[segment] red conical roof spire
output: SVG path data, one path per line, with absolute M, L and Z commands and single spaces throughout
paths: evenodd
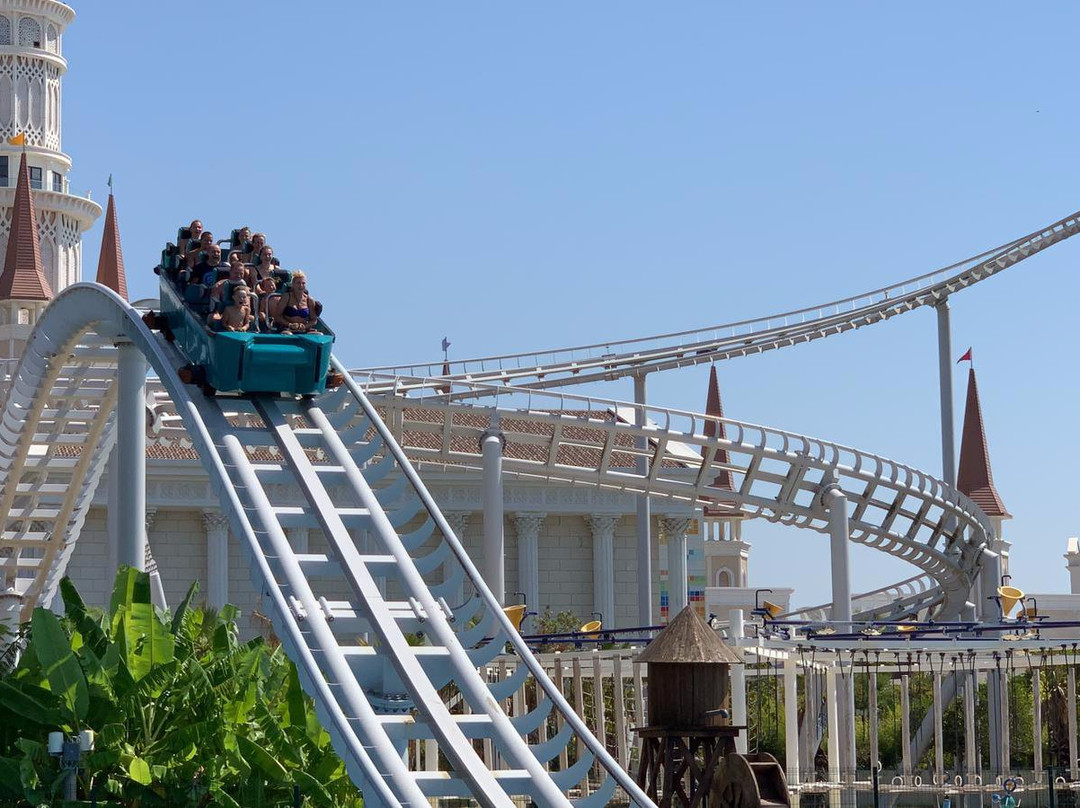
M 973 368 L 969 372 L 969 377 L 957 482 L 957 488 L 969 497 L 989 516 L 1011 518 L 994 486 L 986 438 L 978 394 L 975 372 Z
M 3 272 L 0 276 L 0 300 L 21 300 L 50 301 L 54 294 L 44 274 L 41 259 L 38 226 L 30 186 L 27 158 L 24 150 L 20 164 L 11 223 Z
M 96 282 L 106 286 L 116 292 L 127 301 L 128 297 L 120 236 L 118 228 L 114 195 L 110 192 L 96 278 Z
M 713 418 L 723 418 L 723 411 L 718 382 L 718 378 L 715 366 L 711 366 L 705 414 Z M 729 469 L 720 469 L 712 483 L 712 487 L 729 492 L 734 492 L 733 476 Z M 704 433 L 705 437 L 725 439 L 726 435 L 724 424 L 717 421 L 709 420 L 705 422 Z M 724 449 L 715 449 L 713 455 L 713 463 L 727 464 L 731 461 L 728 451 Z M 730 513 L 730 509 L 706 507 L 706 515 L 713 515 Z M 702 456 L 707 460 L 709 451 L 708 447 L 702 447 Z

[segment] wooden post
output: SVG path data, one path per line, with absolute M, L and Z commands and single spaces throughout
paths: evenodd
M 800 779 L 798 725 L 797 678 L 798 673 L 797 662 L 793 652 L 789 652 L 788 656 L 784 663 L 784 700 L 785 722 L 785 762 L 786 776 L 789 784 L 799 785 Z
M 595 736 L 603 748 L 607 749 L 606 717 L 603 682 L 600 655 L 598 651 L 593 651 L 593 686 L 594 714 L 596 721 Z M 598 761 L 595 765 L 599 771 Z
M 581 665 L 580 654 L 575 654 L 572 665 L 573 686 L 575 703 L 575 709 L 582 721 L 587 723 L 584 701 L 583 679 Z M 579 736 L 576 751 L 578 759 L 588 753 L 583 741 Z M 587 796 L 590 792 L 587 772 L 582 781 L 583 794 Z
M 901 695 L 901 729 L 902 737 L 901 741 L 902 761 L 902 769 L 906 783 L 912 772 L 912 765 L 910 743 L 911 739 L 910 718 L 910 709 L 909 674 L 903 674 L 900 681 Z
M 877 669 L 872 670 L 868 667 L 869 686 L 868 690 L 869 732 L 870 758 L 869 763 L 871 770 L 879 763 L 880 756 L 878 726 L 878 692 Z
M 644 727 L 647 723 L 647 719 L 645 707 L 643 665 L 635 662 L 633 667 L 634 671 L 635 703 L 635 718 L 637 726 Z M 634 748 L 638 750 L 638 756 L 640 761 L 640 751 L 642 747 L 642 742 L 640 736 L 635 733 L 634 744 Z
M 620 765 L 624 770 L 628 770 L 629 764 L 629 757 L 627 743 L 627 735 L 625 701 L 621 653 L 616 650 L 613 660 L 613 703 L 615 726 L 617 755 Z
M 554 664 L 554 682 L 560 695 L 564 695 L 564 680 L 562 659 L 561 655 L 556 654 Z M 564 771 L 568 765 L 568 750 L 565 745 L 559 752 L 559 765 L 560 771 Z M 560 713 L 556 712 L 556 731 L 561 730 L 565 720 Z
M 935 747 L 935 785 L 944 782 L 943 731 L 943 712 L 941 682 L 941 674 L 932 672 L 933 684 L 934 741 Z
M 1032 667 L 1032 691 L 1034 708 L 1033 713 L 1033 736 L 1034 770 L 1036 781 L 1041 778 L 1043 771 L 1042 724 L 1041 708 L 1042 704 L 1041 691 L 1041 678 L 1039 669 Z
M 1002 775 L 1007 775 L 1011 770 L 1011 748 L 1009 688 L 1010 679 L 1007 670 L 1001 674 L 1000 699 L 1000 705 L 1001 725 L 1000 729 L 1001 739 L 1001 745 Z
M 1074 780 L 1078 778 L 1077 757 L 1077 718 L 1076 681 L 1075 666 L 1068 665 L 1067 694 L 1068 730 L 1069 736 L 1068 741 L 1070 761 L 1069 759 L 1070 777 Z
M 964 673 L 964 704 L 966 772 L 969 780 L 978 773 L 978 764 L 975 723 L 975 695 L 977 688 L 977 676 L 975 672 L 969 671 Z

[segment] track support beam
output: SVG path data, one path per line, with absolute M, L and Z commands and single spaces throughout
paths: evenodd
M 942 454 L 943 470 L 943 480 L 951 486 L 956 487 L 956 462 L 955 458 L 953 368 L 950 317 L 949 305 L 947 297 L 936 303 L 938 340 Z
M 501 605 L 505 605 L 505 548 L 503 482 L 502 477 L 503 451 L 505 439 L 499 423 L 499 417 L 496 413 L 492 418 L 491 426 L 481 437 L 483 489 L 483 576 L 486 584 Z
M 652 608 L 653 603 L 652 586 L 652 577 L 651 506 L 647 495 L 639 495 L 636 502 L 636 524 L 638 624 L 644 626 L 653 625 Z M 646 374 L 634 375 L 635 426 L 645 426 L 646 382 Z M 636 459 L 636 473 L 644 477 L 648 474 L 647 458 L 643 455 Z M 648 441 L 643 435 L 637 438 L 637 449 L 644 451 L 648 449 Z
M 118 510 L 116 517 L 117 537 L 117 564 L 144 570 L 146 539 L 145 525 L 146 505 L 145 465 L 146 447 L 145 432 L 146 382 L 147 364 L 139 348 L 129 341 L 118 343 L 118 378 L 116 467 L 119 485 Z

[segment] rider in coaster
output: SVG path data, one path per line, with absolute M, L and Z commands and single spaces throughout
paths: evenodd
M 188 239 L 182 243 L 178 244 L 177 246 L 181 254 L 186 256 L 187 253 L 198 246 L 203 230 L 203 225 L 201 220 L 196 219 L 191 222 L 188 229 L 190 234 Z
M 239 254 L 233 252 L 230 256 L 229 274 L 226 278 L 216 282 L 213 286 L 210 294 L 211 298 L 218 301 L 222 300 L 226 284 L 231 284 L 234 288 L 240 284 L 245 285 L 245 266 L 241 263 L 232 261 L 232 257 Z
M 240 280 L 232 289 L 231 305 L 226 306 L 223 310 L 215 312 L 209 316 L 208 323 L 212 330 L 236 332 L 245 332 L 251 329 L 255 320 L 251 310 L 251 302 L 250 289 Z
M 271 302 L 273 309 L 271 313 L 275 329 L 284 334 L 318 332 L 318 322 L 321 306 L 307 293 L 306 276 L 304 272 L 297 270 L 292 273 L 288 289 L 279 297 Z
M 193 283 L 202 283 L 206 285 L 212 285 L 216 283 L 216 274 L 222 258 L 222 251 L 220 245 L 212 244 L 200 257 L 200 261 L 193 266 L 191 277 Z
M 202 260 L 202 256 L 214 245 L 214 235 L 209 231 L 203 231 L 197 242 L 185 255 L 186 263 L 189 268 L 193 267 L 198 261 Z

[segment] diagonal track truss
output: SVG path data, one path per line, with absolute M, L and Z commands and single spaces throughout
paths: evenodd
M 789 347 L 868 326 L 921 307 L 939 303 L 953 293 L 991 277 L 1080 232 L 1080 211 L 991 250 L 920 276 L 829 303 L 765 317 L 673 333 L 580 346 L 444 362 L 438 361 L 375 367 L 354 371 L 360 377 L 370 374 L 418 378 L 444 376 L 462 382 L 509 383 L 539 389 L 548 389 L 684 367 Z M 405 390 L 410 383 L 400 379 L 394 382 L 384 380 L 379 386 Z
M 590 733 L 515 632 L 378 413 L 355 384 L 315 401 L 192 397 L 175 375 L 184 358 L 145 328 L 134 309 L 104 287 L 83 283 L 63 291 L 41 318 L 12 381 L 2 420 L 3 501 L 11 504 L 3 522 L 4 573 L 25 596 L 25 611 L 53 596 L 113 442 L 117 343 L 134 342 L 156 371 L 201 458 L 246 555 L 262 602 L 351 775 L 371 805 L 426 805 L 431 797 L 473 797 L 479 804 L 510 807 L 524 798 L 543 805 L 605 806 L 619 788 L 635 805 L 653 804 Z M 450 767 L 443 771 L 414 770 L 403 758 L 410 739 L 433 740 Z M 284 529 L 298 524 L 314 529 L 317 552 L 298 554 L 290 547 Z M 538 694 L 534 709 L 511 716 L 506 709 L 510 695 L 524 686 Z M 517 661 L 492 677 L 488 664 L 510 649 Z

